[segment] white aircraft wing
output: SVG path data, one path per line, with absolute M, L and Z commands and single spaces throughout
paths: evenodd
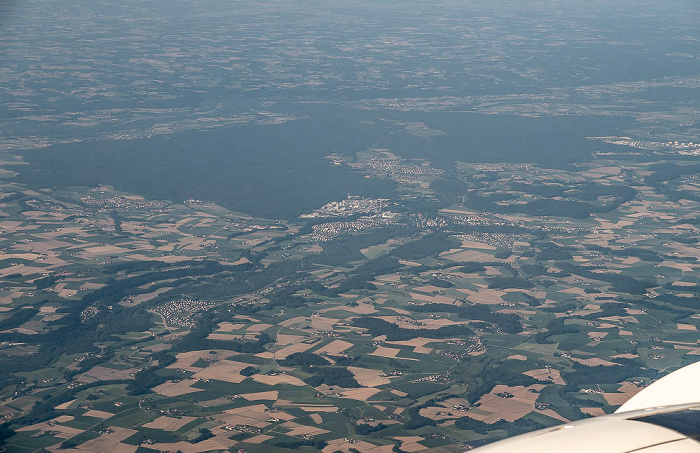
M 700 362 L 696 362 L 674 372 L 655 382 L 633 397 L 619 408 L 615 413 L 621 413 L 644 409 L 674 405 L 700 403 Z
M 586 419 L 514 437 L 473 450 L 477 453 L 542 453 L 555 452 L 578 453 L 700 453 L 700 376 L 700 361 L 671 373 L 648 387 L 628 401 L 613 414 Z

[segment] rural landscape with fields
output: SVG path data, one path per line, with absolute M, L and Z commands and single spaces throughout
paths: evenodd
M 234 12 L 225 1 L 129 2 L 133 8 L 100 2 L 58 0 L 55 14 L 33 1 L 8 2 L 8 17 L 0 20 L 1 51 L 0 187 L 0 450 L 8 452 L 125 453 L 184 452 L 461 452 L 512 435 L 610 413 L 658 378 L 700 358 L 700 178 L 698 8 L 682 0 L 627 9 L 624 1 L 591 2 L 607 14 L 591 18 L 583 1 L 550 10 L 550 1 L 532 2 L 530 12 L 507 0 L 488 7 L 470 1 L 393 4 L 243 1 Z

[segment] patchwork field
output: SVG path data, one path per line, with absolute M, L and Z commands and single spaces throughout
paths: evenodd
M 700 356 L 695 307 L 700 288 L 697 260 L 696 200 L 668 200 L 661 189 L 645 184 L 647 165 L 626 161 L 623 166 L 595 160 L 577 170 L 517 168 L 530 186 L 514 184 L 513 167 L 501 166 L 496 180 L 479 181 L 480 168 L 461 166 L 465 187 L 505 200 L 488 210 L 469 207 L 469 200 L 437 210 L 428 227 L 417 227 L 422 217 L 401 213 L 389 229 L 382 223 L 369 230 L 349 230 L 327 241 L 305 234 L 303 221 L 269 221 L 238 214 L 210 203 L 194 201 L 178 204 L 146 200 L 105 187 L 23 193 L 10 183 L 2 186 L 15 197 L 1 203 L 3 241 L 0 302 L 1 352 L 12 368 L 0 412 L 13 431 L 6 441 L 11 447 L 80 452 L 221 451 L 279 452 L 289 449 L 360 452 L 419 451 L 454 452 L 514 433 L 517 425 L 537 428 L 610 412 L 664 373 Z M 595 203 L 620 203 L 613 209 L 579 218 L 519 212 L 527 202 L 552 199 L 548 185 L 606 184 Z M 575 201 L 580 191 L 576 186 L 565 191 Z M 608 186 L 635 187 L 633 199 L 627 190 Z

